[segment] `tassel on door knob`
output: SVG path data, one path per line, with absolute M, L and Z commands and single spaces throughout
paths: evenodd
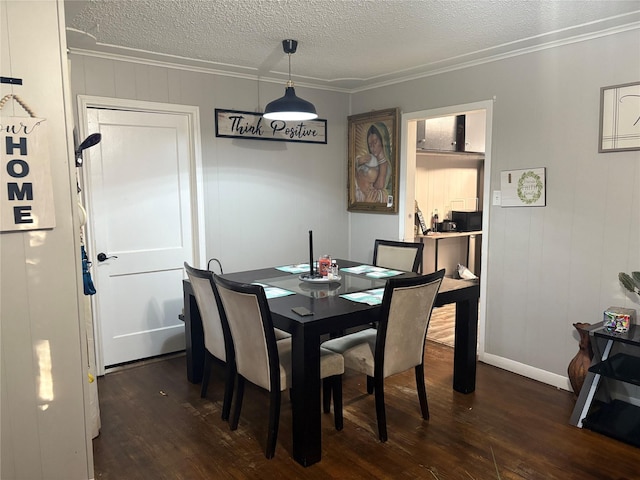
M 119 258 L 116 256 L 109 256 L 106 254 L 102 252 L 101 252 L 97 255 L 97 259 L 99 262 L 103 262 L 111 258 Z

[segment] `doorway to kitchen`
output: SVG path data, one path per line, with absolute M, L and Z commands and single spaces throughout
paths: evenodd
M 404 192 L 400 207 L 402 214 L 399 234 L 408 241 L 418 239 L 425 244 L 424 272 L 430 271 L 436 268 L 446 268 L 446 276 L 458 277 L 458 262 L 477 277 L 481 287 L 478 332 L 478 353 L 481 357 L 484 352 L 484 334 L 486 295 L 486 264 L 489 235 L 491 151 L 493 100 L 476 102 L 402 114 L 402 145 L 400 191 Z M 427 338 L 447 344 L 454 345 L 453 326 L 455 311 L 435 309 Z M 453 212 L 481 212 L 481 228 L 461 224 L 460 231 L 439 232 L 435 235 L 430 231 L 426 233 L 421 229 L 434 230 L 433 219 L 436 209 L 439 215 L 437 229 L 443 229 L 444 220 L 452 220 Z M 421 211 L 425 223 L 422 227 L 416 224 L 416 205 Z

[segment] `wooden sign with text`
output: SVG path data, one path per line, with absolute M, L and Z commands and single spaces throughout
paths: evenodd
M 0 121 L 1 130 L 0 139 L 0 161 L 2 167 L 0 171 L 0 181 L 2 192 L 2 199 L 0 207 L 0 231 L 4 232 L 55 228 L 56 224 L 52 182 L 50 166 L 48 136 L 45 119 L 22 117 L 2 117 Z
M 319 119 L 303 121 L 291 121 L 269 120 L 263 118 L 261 113 L 215 109 L 215 121 L 216 137 L 239 138 L 279 141 L 327 144 L 326 121 Z

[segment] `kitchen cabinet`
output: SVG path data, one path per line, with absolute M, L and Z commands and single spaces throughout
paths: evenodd
M 630 390 L 640 388 L 640 326 L 632 325 L 627 333 L 615 333 L 606 331 L 601 322 L 587 328 L 594 354 L 592 362 L 572 414 L 570 423 L 575 426 L 587 428 L 636 446 L 640 448 L 640 407 L 627 400 L 637 403 L 640 399 L 631 395 L 613 395 L 620 390 Z M 623 388 L 616 388 L 620 382 Z
M 478 111 L 465 113 L 465 146 L 464 150 L 467 152 L 485 152 L 485 141 L 486 119 L 486 113 L 483 109 Z
M 445 151 L 456 152 L 456 138 L 457 116 L 442 117 L 429 119 L 418 122 L 418 149 L 422 150 Z
M 461 153 L 465 152 L 484 153 L 485 147 L 485 139 L 486 117 L 485 110 L 481 110 L 458 115 L 426 119 L 417 122 L 417 151 L 457 152 Z

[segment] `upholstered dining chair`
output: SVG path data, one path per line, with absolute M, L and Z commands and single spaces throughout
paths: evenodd
M 220 276 L 224 273 L 221 261 L 217 258 L 214 257 L 209 259 L 207 263 L 207 269 L 215 273 L 215 271 L 211 268 L 212 262 L 217 264 Z M 291 335 L 287 332 L 276 328 L 275 331 L 276 336 L 276 340 L 280 340 L 285 338 L 289 338 Z
M 406 242 L 376 239 L 374 244 L 373 261 L 373 265 L 387 268 L 413 272 L 418 272 L 421 263 L 424 246 L 421 242 Z
M 185 262 L 184 266 L 192 286 L 202 321 L 205 350 L 205 358 L 201 391 L 202 399 L 206 396 L 213 363 L 215 358 L 225 363 L 225 385 L 222 412 L 222 420 L 228 420 L 230 412 L 235 376 L 235 366 L 233 346 L 227 325 L 222 322 L 220 311 L 220 302 L 217 294 L 212 271 L 197 269 Z
M 388 240 L 376 239 L 374 244 L 373 261 L 373 265 L 382 267 L 410 272 L 418 273 L 421 265 L 423 256 L 424 244 L 420 242 L 407 242 Z M 377 327 L 377 322 L 372 322 L 370 326 Z
M 326 341 L 321 347 L 343 355 L 345 367 L 367 375 L 367 389 L 370 394 L 372 385 L 375 396 L 376 413 L 379 439 L 384 443 L 387 439 L 386 415 L 384 397 L 384 379 L 392 375 L 414 368 L 415 372 L 417 391 L 423 419 L 429 419 L 429 414 L 424 374 L 424 352 L 426 335 L 434 302 L 446 270 L 442 269 L 427 275 L 408 278 L 392 278 L 387 281 L 383 296 L 379 321 L 377 329 L 371 328 Z
M 275 454 L 281 403 L 281 392 L 292 386 L 291 349 L 291 338 L 276 340 L 272 319 L 263 287 L 259 285 L 239 283 L 214 275 L 214 279 L 223 307 L 221 311 L 223 321 L 228 324 L 234 348 L 236 365 L 236 384 L 235 399 L 230 421 L 231 430 L 237 430 L 244 394 L 246 380 L 268 391 L 270 398 L 267 441 L 265 452 L 266 458 L 272 458 Z M 342 375 L 344 371 L 344 361 L 341 355 L 321 348 L 319 383 L 323 378 L 331 378 L 331 388 L 334 394 L 334 412 L 336 429 L 341 430 L 343 425 L 342 410 Z

